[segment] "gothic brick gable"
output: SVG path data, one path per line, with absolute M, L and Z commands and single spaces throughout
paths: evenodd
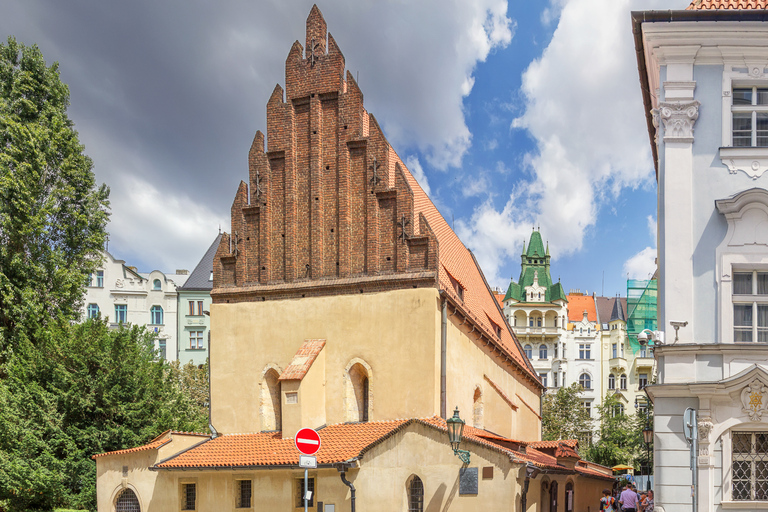
M 249 153 L 249 183 L 241 182 L 231 209 L 231 234 L 223 235 L 214 263 L 214 301 L 262 300 L 336 293 L 354 293 L 415 286 L 438 286 L 437 240 L 424 219 L 414 209 L 414 193 L 404 173 L 402 162 L 388 143 L 374 117 L 363 107 L 363 95 L 349 71 L 345 74 L 345 59 L 327 28 L 319 9 L 314 5 L 306 22 L 306 47 L 295 41 L 286 60 L 286 89 L 276 86 L 267 104 L 267 138 L 257 131 Z

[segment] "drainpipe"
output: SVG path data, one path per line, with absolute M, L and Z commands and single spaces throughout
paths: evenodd
M 211 344 L 212 336 L 210 336 L 210 326 L 208 330 L 209 335 L 208 342 L 208 349 L 209 355 L 207 364 L 208 366 L 207 370 L 208 378 L 208 392 L 209 398 L 208 403 L 209 429 L 211 433 L 211 437 L 215 438 L 219 436 L 219 434 L 215 428 L 212 423 L 212 417 L 211 413 L 212 409 L 211 388 Z M 210 317 L 210 311 L 202 311 L 205 315 Z
M 356 498 L 356 490 L 354 486 L 351 482 L 346 479 L 345 474 L 345 468 L 342 466 L 339 470 L 341 479 L 344 484 L 349 487 L 351 494 L 351 512 L 355 512 L 356 508 L 355 502 Z
M 440 398 L 441 418 L 446 419 L 447 417 L 447 409 L 446 405 L 447 401 L 446 394 L 446 370 L 447 364 L 446 360 L 447 344 L 447 301 L 444 295 L 442 300 L 441 323 L 441 370 L 440 393 Z

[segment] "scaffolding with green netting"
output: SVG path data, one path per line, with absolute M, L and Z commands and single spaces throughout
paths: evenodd
M 641 347 L 637 340 L 637 334 L 646 329 L 657 330 L 657 279 L 645 280 L 635 280 L 629 279 L 627 282 L 627 309 L 628 315 L 627 328 L 630 345 L 634 354 L 640 351 Z

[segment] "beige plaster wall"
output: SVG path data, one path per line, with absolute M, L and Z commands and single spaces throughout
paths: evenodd
M 482 390 L 483 404 L 483 428 L 513 439 L 527 441 L 539 441 L 541 434 L 541 419 L 525 405 L 516 395 L 520 395 L 536 412 L 540 412 L 540 398 L 532 384 L 526 384 L 505 364 L 491 354 L 489 349 L 476 341 L 474 335 L 466 325 L 461 326 L 457 320 L 449 318 L 447 333 L 447 406 L 449 414 L 458 406 L 462 418 L 472 426 L 474 393 L 477 386 Z M 487 381 L 485 375 L 500 388 L 518 409 L 514 410 Z
M 438 291 L 432 287 L 375 293 L 231 304 L 212 304 L 211 309 L 212 340 L 210 350 L 212 410 L 213 425 L 222 433 L 262 431 L 259 409 L 260 399 L 259 387 L 264 368 L 271 364 L 282 370 L 288 365 L 305 339 L 325 339 L 325 420 L 309 427 L 345 421 L 344 404 L 344 370 L 352 359 L 358 358 L 370 365 L 372 372 L 370 383 L 370 420 L 431 416 L 439 413 L 440 317 Z

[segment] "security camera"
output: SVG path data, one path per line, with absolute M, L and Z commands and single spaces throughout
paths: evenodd
M 642 346 L 646 345 L 649 339 L 648 332 L 647 334 L 644 330 L 643 332 L 638 333 L 637 338 L 638 343 Z

